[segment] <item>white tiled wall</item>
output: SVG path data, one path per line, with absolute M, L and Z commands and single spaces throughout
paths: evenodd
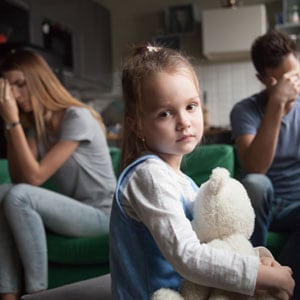
M 199 80 L 201 90 L 206 92 L 207 99 L 207 103 L 206 103 L 209 115 L 209 124 L 212 126 L 217 126 L 228 127 L 230 123 L 229 116 L 231 110 L 234 104 L 240 100 L 257 92 L 263 88 L 262 84 L 258 80 L 255 75 L 254 67 L 250 61 L 243 62 L 225 63 L 196 66 L 196 70 Z
M 243 62 L 225 63 L 218 63 L 206 65 L 201 65 L 195 66 L 196 72 L 199 78 L 200 87 L 202 91 L 206 91 L 207 99 L 208 117 L 210 126 L 225 127 L 229 127 L 230 124 L 229 117 L 230 112 L 234 104 L 240 100 L 253 94 L 259 91 L 264 87 L 262 85 L 255 76 L 256 73 L 251 61 L 241 61 Z M 113 81 L 114 85 L 112 93 L 114 95 L 105 98 L 106 100 L 121 99 L 121 91 L 120 74 L 117 72 L 113 74 Z

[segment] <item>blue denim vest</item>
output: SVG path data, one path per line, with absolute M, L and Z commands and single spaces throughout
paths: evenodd
M 122 185 L 127 182 L 129 176 L 136 166 L 149 158 L 161 159 L 157 156 L 153 155 L 145 155 L 134 162 L 125 169 L 120 176 L 118 181 L 113 203 L 111 216 L 110 229 L 110 268 L 112 280 L 112 289 L 113 299 L 124 300 L 145 300 L 150 299 L 151 295 L 158 289 L 162 287 L 178 290 L 182 279 L 181 277 L 173 268 L 164 257 L 158 248 L 151 234 L 144 224 L 136 221 L 129 217 L 124 211 L 120 203 L 120 192 Z M 186 201 L 182 198 L 182 203 L 186 215 L 191 221 L 192 217 L 186 206 Z M 198 189 L 194 182 L 191 179 L 191 184 Z

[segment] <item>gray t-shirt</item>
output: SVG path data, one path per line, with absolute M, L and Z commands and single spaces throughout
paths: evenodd
M 113 169 L 106 138 L 97 120 L 93 117 L 88 109 L 79 107 L 70 107 L 65 112 L 61 125 L 61 130 L 57 136 L 49 135 L 49 140 L 52 145 L 60 140 L 79 141 L 79 145 L 71 156 L 56 173 L 52 176 L 58 192 L 108 213 L 110 212 L 113 195 L 115 189 L 116 181 Z M 40 144 L 39 147 L 40 156 L 43 157 L 50 148 Z
M 300 98 L 299 96 L 290 112 L 282 118 L 276 151 L 274 159 L 267 173 L 273 184 L 275 190 L 276 196 L 289 200 L 299 200 L 300 190 L 300 125 Z M 267 100 L 265 92 L 263 92 L 256 94 L 237 103 L 233 108 L 230 115 L 232 128 L 233 138 L 235 139 L 239 136 L 245 134 L 256 134 L 264 117 Z

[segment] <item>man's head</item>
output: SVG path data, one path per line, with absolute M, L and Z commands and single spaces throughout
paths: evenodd
M 265 34 L 257 38 L 252 45 L 251 51 L 251 55 L 252 61 L 257 72 L 260 80 L 267 76 L 267 69 L 274 69 L 280 66 L 283 62 L 286 57 L 291 54 L 297 57 L 296 45 L 294 41 L 287 35 L 279 31 L 272 29 Z

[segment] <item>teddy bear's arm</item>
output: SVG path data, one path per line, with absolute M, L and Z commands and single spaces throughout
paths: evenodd
M 238 234 L 234 234 L 229 236 L 222 239 L 216 239 L 208 243 L 210 245 L 215 248 L 226 250 L 242 254 L 258 256 L 255 250 L 249 240 L 248 240 L 242 235 Z

